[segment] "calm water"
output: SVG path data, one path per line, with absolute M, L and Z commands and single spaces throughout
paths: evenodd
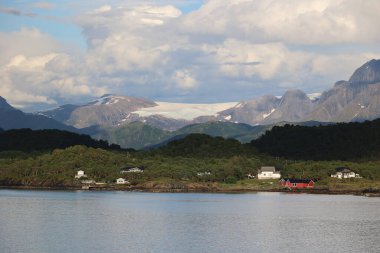
M 128 192 L 99 192 L 77 191 L 71 192 L 41 191 L 0 190 L 0 252 L 161 252 L 340 252 L 380 252 L 380 198 L 371 198 L 351 196 L 340 196 L 272 193 L 242 194 L 142 193 Z

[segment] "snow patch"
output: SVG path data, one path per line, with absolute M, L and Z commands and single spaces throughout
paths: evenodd
M 226 103 L 204 104 L 190 104 L 180 103 L 160 102 L 156 102 L 157 106 L 145 108 L 139 110 L 134 112 L 135 113 L 142 117 L 148 117 L 154 115 L 160 115 L 169 118 L 191 120 L 201 116 L 217 116 L 218 112 L 225 111 L 223 110 L 229 109 L 237 105 L 237 102 Z
M 309 93 L 311 94 L 307 94 L 307 95 L 310 100 L 314 101 L 320 98 L 322 94 L 323 93 Z
M 229 115 L 223 118 L 226 120 L 231 120 L 232 116 L 231 115 Z
M 91 104 L 94 105 L 110 105 L 118 103 L 120 100 L 124 100 L 125 99 L 124 97 L 108 95 L 109 96 L 104 96 L 96 100 Z
M 270 109 L 272 110 L 267 114 L 263 114 L 263 119 L 267 118 L 268 117 L 274 112 L 275 112 L 276 109 L 272 108 L 274 109 Z

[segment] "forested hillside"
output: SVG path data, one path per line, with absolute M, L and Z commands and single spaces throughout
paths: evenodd
M 361 159 L 372 160 L 378 160 L 380 157 L 380 119 L 372 121 L 368 121 L 361 123 L 342 123 L 334 125 L 307 127 L 303 126 L 287 125 L 280 127 L 273 127 L 271 131 L 267 131 L 265 135 L 256 140 L 252 140 L 251 144 L 261 152 L 276 156 L 294 159 L 307 160 L 357 160 Z
M 0 151 L 12 150 L 25 151 L 29 152 L 31 151 L 61 149 L 76 145 L 83 145 L 89 147 L 107 149 L 120 149 L 120 146 L 113 144 L 109 145 L 107 141 L 99 140 L 93 140 L 90 136 L 77 134 L 71 132 L 56 130 L 36 130 L 34 131 L 30 129 L 19 129 L 15 130 L 10 130 L 2 132 L 0 130 Z

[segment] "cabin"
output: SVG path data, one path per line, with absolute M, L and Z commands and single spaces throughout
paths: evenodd
M 142 166 L 139 167 L 135 166 L 127 166 L 129 167 L 122 168 L 120 171 L 120 173 L 140 173 L 144 172 L 144 169 L 146 169 Z
M 361 178 L 361 176 L 357 173 L 356 173 L 348 168 L 349 167 L 339 167 L 337 168 L 336 169 L 336 173 L 331 175 L 332 178 L 344 179 L 355 178 Z
M 116 179 L 116 184 L 129 184 L 129 182 L 123 178 L 120 178 Z
M 248 179 L 254 179 L 255 177 L 255 175 L 251 173 L 247 173 L 246 176 Z
M 94 184 L 97 182 L 94 180 L 82 180 L 81 183 L 84 184 Z
M 87 176 L 83 170 L 78 170 L 76 175 L 75 176 L 76 180 L 77 179 L 84 177 L 88 177 Z
M 281 173 L 278 171 L 276 171 L 274 166 L 264 166 L 259 169 L 261 170 L 258 170 L 257 177 L 259 180 L 264 179 L 280 179 L 281 177 Z
M 296 189 L 313 188 L 315 184 L 315 182 L 311 179 L 300 179 L 288 178 L 284 178 L 280 180 L 280 184 L 284 187 L 286 187 L 292 189 Z
M 211 172 L 209 171 L 206 171 L 202 172 L 197 172 L 197 176 L 199 177 L 210 176 L 211 174 Z

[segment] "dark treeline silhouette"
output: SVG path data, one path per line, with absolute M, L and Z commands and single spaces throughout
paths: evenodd
M 113 144 L 109 145 L 107 141 L 99 140 L 93 140 L 90 136 L 86 135 L 82 135 L 66 131 L 47 129 L 49 130 L 15 129 L 11 130 L 0 132 L 0 151 L 15 150 L 24 151 L 28 152 L 40 150 L 44 150 L 63 149 L 71 146 L 78 145 L 83 145 L 89 147 L 107 149 L 120 150 L 120 146 Z
M 156 152 L 158 154 L 166 156 L 179 156 L 188 157 L 209 158 L 213 157 L 226 158 L 231 157 L 237 155 L 251 155 L 255 153 L 255 150 L 246 145 L 241 144 L 240 142 L 234 139 L 225 139 L 221 137 L 212 137 L 208 135 L 204 134 L 190 134 L 185 137 L 181 139 L 172 141 L 168 143 L 164 146 L 152 152 Z
M 370 159 L 378 160 L 380 157 L 380 119 L 372 121 L 368 121 L 361 123 L 341 123 L 333 125 L 309 127 L 302 126 L 288 125 L 281 127 L 275 127 L 270 131 L 268 131 L 258 139 L 251 142 L 258 150 L 271 155 L 294 159 L 309 160 L 347 160 Z

